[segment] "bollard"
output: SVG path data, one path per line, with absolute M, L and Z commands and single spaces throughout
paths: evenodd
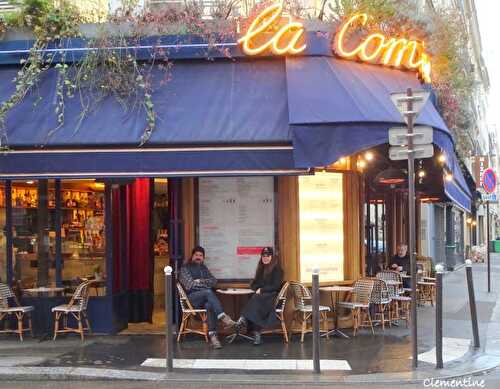
M 443 289 L 442 291 L 443 283 L 443 275 L 444 269 L 443 265 L 439 264 L 435 266 L 436 272 L 436 368 L 440 369 L 443 368 L 443 351 L 442 347 L 443 333 Z
M 319 269 L 314 267 L 312 275 L 312 315 L 313 337 L 313 359 L 314 373 L 320 374 L 320 337 L 319 302 Z
M 471 316 L 472 326 L 474 341 L 474 348 L 480 348 L 480 343 L 478 329 L 477 314 L 475 298 L 473 282 L 472 273 L 472 260 L 466 260 L 466 273 L 468 288 L 469 297 L 469 301 Z
M 166 348 L 166 367 L 167 373 L 173 371 L 173 345 L 172 322 L 173 313 L 172 308 L 172 267 L 167 266 L 164 268 L 165 276 L 165 309 L 166 321 L 165 319 L 166 327 L 166 340 L 165 344 Z

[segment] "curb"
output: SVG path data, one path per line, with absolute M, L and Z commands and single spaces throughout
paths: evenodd
M 250 375 L 238 373 L 218 373 L 203 370 L 203 374 L 196 375 L 200 370 L 187 369 L 182 371 L 178 370 L 171 373 L 97 368 L 73 367 L 0 367 L 0 379 L 12 381 L 120 381 L 124 380 L 133 381 L 145 381 L 191 383 L 230 384 L 234 385 L 257 384 L 264 384 L 282 386 L 303 386 L 309 384 L 320 385 L 351 384 L 417 384 L 434 379 L 443 381 L 487 374 L 500 366 L 500 358 L 486 355 L 482 355 L 475 360 L 473 365 L 484 364 L 483 368 L 474 368 L 468 371 L 464 371 L 464 363 L 442 371 L 446 374 L 439 374 L 439 370 L 429 369 L 396 373 L 384 373 L 345 375 L 333 375 L 326 373 L 322 375 L 306 374 L 285 374 L 289 371 L 278 372 L 274 374 L 264 374 L 255 372 Z

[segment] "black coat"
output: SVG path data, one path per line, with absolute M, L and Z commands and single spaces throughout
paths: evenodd
M 274 307 L 275 299 L 281 287 L 283 280 L 283 272 L 280 266 L 276 265 L 269 275 L 265 278 L 263 274 L 257 274 L 250 286 L 254 291 L 261 289 L 261 294 L 254 294 L 243 309 L 241 315 L 258 327 L 270 327 L 280 323 L 276 317 Z

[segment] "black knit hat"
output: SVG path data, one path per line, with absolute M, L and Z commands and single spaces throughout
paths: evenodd
M 272 257 L 273 253 L 273 248 L 271 247 L 264 247 L 261 252 L 261 256 L 267 255 L 271 255 Z
M 201 246 L 197 246 L 193 248 L 191 255 L 192 256 L 196 253 L 194 252 L 199 252 L 203 254 L 203 257 L 205 257 L 205 249 Z

